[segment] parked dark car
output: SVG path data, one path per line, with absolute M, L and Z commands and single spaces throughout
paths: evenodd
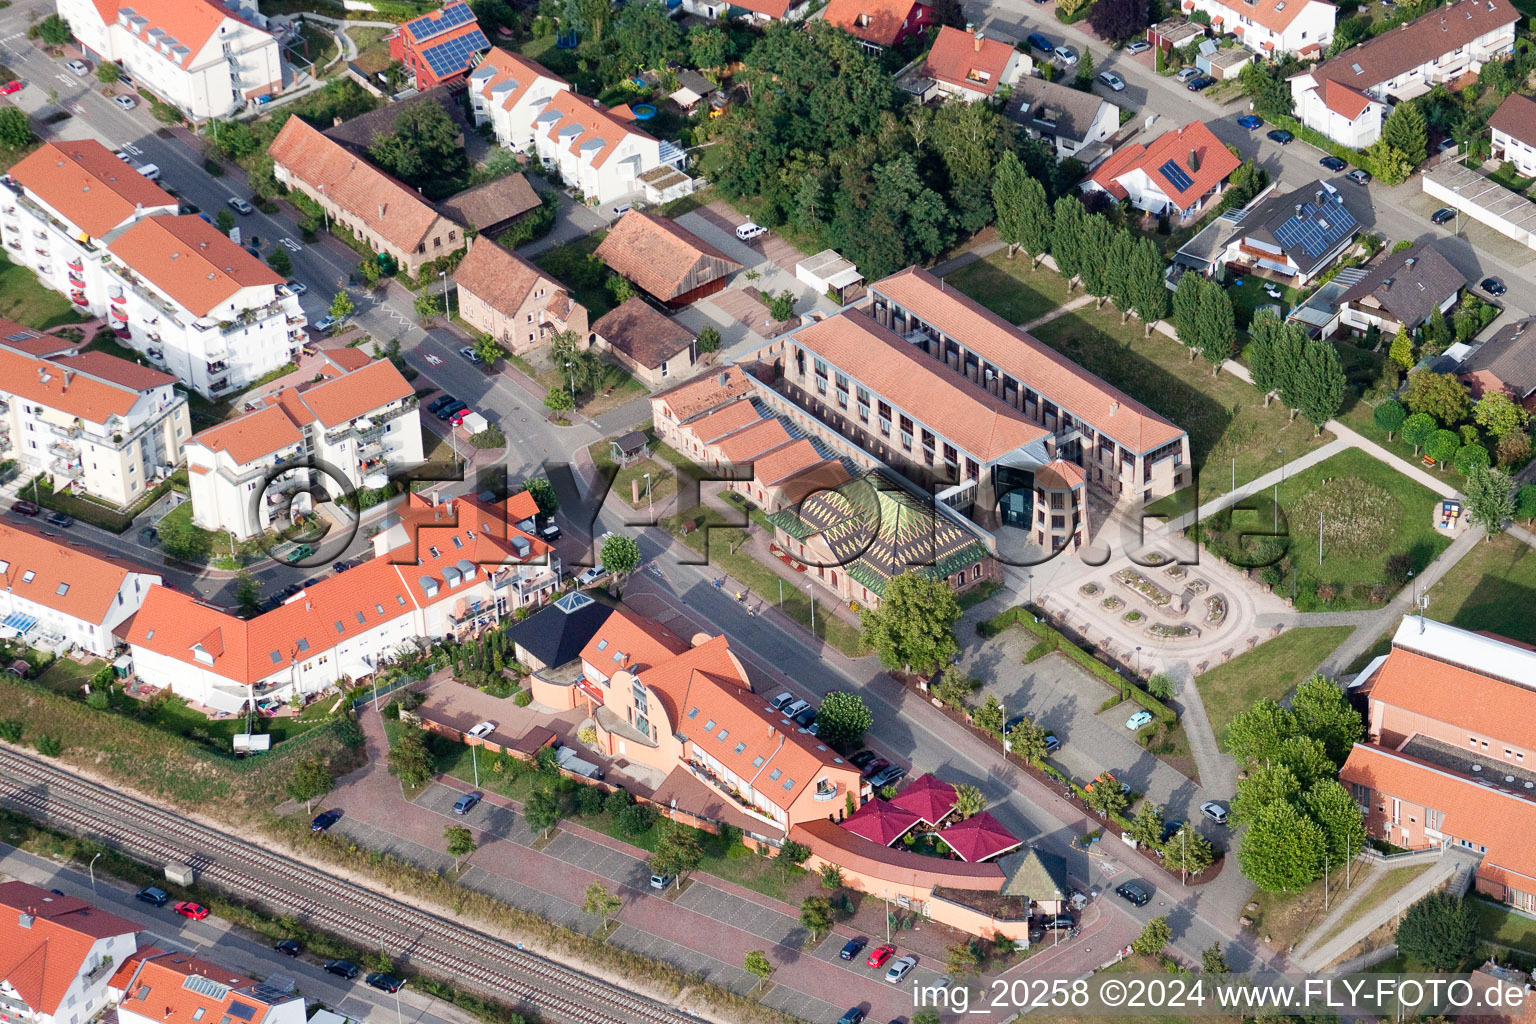
M 394 993 L 399 991 L 405 984 L 404 980 L 383 972 L 375 972 L 366 976 L 365 983 L 371 987 L 385 992 Z
M 445 393 L 435 398 L 428 403 L 427 410 L 434 414 L 445 406 L 457 400 L 453 396 Z
M 1054 48 L 1054 43 L 1047 37 L 1040 33 L 1033 33 L 1028 36 L 1027 41 L 1031 47 L 1050 53 Z
M 839 1019 L 838 1024 L 862 1024 L 866 1016 L 863 1010 L 857 1007 L 854 1007 L 847 1010 Z
M 817 708 L 813 707 L 808 707 L 793 717 L 792 720 L 802 727 L 808 727 L 815 721 L 817 713 Z
M 302 951 L 302 945 L 297 939 L 284 939 L 275 944 L 273 949 L 291 958 L 297 958 Z
M 333 572 L 340 573 L 344 572 L 354 567 L 353 563 L 349 560 L 340 560 L 332 564 Z
M 1275 142 L 1281 145 L 1286 145 L 1294 140 L 1294 135 L 1289 131 L 1282 129 L 1276 129 L 1267 133 L 1266 137 Z
M 1456 216 L 1456 210 L 1449 208 L 1441 208 L 1432 215 L 1431 219 L 1434 224 L 1441 225 L 1453 220 Z
M 1160 843 L 1166 843 L 1178 834 L 1178 833 L 1185 825 L 1184 821 L 1175 819 L 1175 820 L 1166 821 L 1160 839 Z
M 169 895 L 162 889 L 155 887 L 146 887 L 136 892 L 136 899 L 159 907 L 165 905 L 169 899 Z
M 469 408 L 468 404 L 462 401 L 456 400 L 455 401 L 439 409 L 435 415 L 441 421 L 448 421 L 455 413 Z
M 25 516 L 37 516 L 41 510 L 39 506 L 31 501 L 23 500 L 16 500 L 11 504 L 10 511 L 14 513 Z
M 1260 117 L 1253 115 L 1246 115 L 1239 118 L 1237 122 L 1240 126 L 1250 131 L 1255 130 L 1263 126 L 1264 122 Z
M 75 521 L 72 517 L 64 513 L 56 511 L 51 511 L 44 516 L 45 521 L 56 527 L 66 529 L 72 526 Z
M 1189 91 L 1202 92 L 1207 89 L 1216 84 L 1217 80 L 1214 77 L 1202 75 L 1190 81 L 1186 87 Z
M 849 961 L 854 960 L 867 945 L 867 939 L 861 936 L 848 940 L 840 951 L 839 955 L 842 960 Z
M 338 809 L 331 809 L 322 812 L 312 820 L 312 832 L 323 832 L 340 820 L 343 813 Z
M 1488 294 L 1495 297 L 1504 295 L 1507 291 L 1507 287 L 1499 277 L 1490 277 L 1485 279 L 1481 283 L 1481 288 Z
M 1151 893 L 1144 886 L 1137 882 L 1126 882 L 1114 889 L 1117 894 L 1135 906 L 1140 907 L 1145 905 L 1150 901 Z
M 1319 161 L 1320 165 L 1326 169 L 1333 172 L 1343 171 L 1347 167 L 1347 163 L 1343 160 L 1335 156 L 1330 155 L 1322 157 Z
M 324 962 L 323 969 L 327 972 L 348 979 L 354 979 L 360 972 L 360 968 L 349 960 L 341 959 L 331 959 Z
M 850 764 L 857 768 L 862 770 L 872 763 L 877 759 L 877 755 L 871 750 L 865 749 L 854 754 L 848 758 Z

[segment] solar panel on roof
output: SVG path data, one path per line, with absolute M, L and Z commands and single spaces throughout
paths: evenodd
M 475 17 L 470 7 L 466 4 L 456 4 L 444 8 L 432 15 L 422 16 L 407 23 L 406 27 L 412 36 L 419 42 L 432 38 L 448 30 L 474 21 Z
M 433 72 L 439 76 L 446 76 L 462 70 L 474 55 L 489 49 L 490 43 L 481 31 L 477 29 L 466 34 L 433 46 L 423 51 L 422 55 Z
M 1326 216 L 1312 201 L 1302 204 L 1301 211 L 1277 227 L 1274 232 L 1276 238 L 1286 250 L 1300 248 L 1310 259 L 1318 259 L 1356 227 L 1355 219 L 1341 201 L 1329 201 Z
M 1159 171 L 1175 189 L 1182 192 L 1192 186 L 1194 180 L 1175 161 L 1170 160 L 1159 166 Z
M 255 1007 L 237 1000 L 231 1000 L 228 1009 L 229 1015 L 241 1020 L 249 1021 L 254 1019 L 255 1013 Z

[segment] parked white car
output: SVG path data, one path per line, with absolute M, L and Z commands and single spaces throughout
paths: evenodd
M 749 221 L 736 228 L 735 233 L 738 238 L 743 241 L 748 241 L 756 238 L 766 233 L 767 229 L 751 221 Z
M 475 738 L 483 738 L 491 734 L 496 727 L 495 723 L 490 721 L 482 721 L 469 729 L 465 735 Z

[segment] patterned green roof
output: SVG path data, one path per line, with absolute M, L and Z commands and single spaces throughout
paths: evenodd
M 949 576 L 988 557 L 987 548 L 966 530 L 936 512 L 931 500 L 917 498 L 876 471 L 869 471 L 833 490 L 816 492 L 797 508 L 787 508 L 769 517 L 771 524 L 788 536 L 801 541 L 818 534 L 847 574 L 877 596 L 883 596 L 888 580 L 913 569 L 931 577 Z

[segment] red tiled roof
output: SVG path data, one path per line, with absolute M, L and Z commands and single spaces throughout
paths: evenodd
M 298 397 L 324 427 L 334 427 L 367 414 L 391 402 L 408 398 L 414 393 L 412 387 L 389 359 L 377 359 L 355 371 L 313 386 L 300 393 Z
M 803 438 L 782 445 L 754 458 L 753 471 L 755 481 L 763 487 L 775 486 L 826 461 L 809 439 Z
M 138 208 L 176 207 L 176 200 L 147 178 L 116 157 L 113 152 L 94 140 L 46 142 L 11 168 L 10 174 L 28 190 L 91 237 L 102 237 L 134 217 Z
M 781 421 L 774 417 L 760 420 L 743 429 L 729 435 L 713 446 L 722 460 L 736 463 L 747 462 L 790 441 L 791 437 Z
M 988 813 L 984 811 L 942 830 L 941 837 L 959 857 L 970 863 L 979 863 L 1018 847 L 1022 842 Z
M 103 20 L 109 26 L 116 22 L 118 9 L 129 7 L 148 21 L 136 38 L 153 47 L 157 37 L 150 35 L 150 30 L 159 29 L 189 51 L 178 63 L 184 69 L 202 51 L 226 19 L 254 28 L 250 23 L 222 5 L 205 0 L 123 0 L 105 5 L 97 0 L 98 10 L 103 12 Z
M 14 595 L 89 623 L 100 624 L 106 619 L 130 573 L 158 574 L 153 570 L 125 561 L 100 555 L 90 549 L 66 541 L 49 538 L 17 526 L 0 522 L 0 585 Z
M 1185 434 L 1180 428 L 955 289 L 945 288 L 930 272 L 914 266 L 873 284 L 870 291 L 880 293 L 931 325 L 960 340 L 982 358 L 1134 452 L 1146 453 Z
M 1418 66 L 1466 45 L 1483 36 L 1520 20 L 1520 12 L 1511 4 L 1495 0 L 1456 0 L 1338 54 L 1306 73 L 1319 83 L 1330 79 L 1360 90 L 1370 89 Z
M 581 659 L 610 676 L 616 671 L 643 672 L 690 650 L 691 644 L 658 622 L 618 608 L 603 624 L 581 652 Z
M 1001 891 L 1007 877 L 996 863 L 974 864 L 925 856 L 899 847 L 889 848 L 851 832 L 838 823 L 819 818 L 798 823 L 790 831 L 790 838 L 810 847 L 814 854 L 845 869 L 897 885 L 925 888 L 937 886 L 993 892 Z
M 632 209 L 621 217 L 595 251 L 595 255 L 615 271 L 655 297 L 666 301 L 741 269 L 741 264 L 710 244 L 669 219 Z
M 1077 465 L 1058 458 L 1036 471 L 1036 484 L 1041 487 L 1051 489 L 1066 490 L 1078 488 L 1085 482 L 1086 476 L 1084 469 Z
M 142 959 L 140 968 L 126 988 L 118 1009 L 119 1015 L 132 1015 L 162 1024 L 192 1024 L 199 1021 L 241 1020 L 243 1024 L 261 1024 L 272 1007 L 301 997 L 296 994 L 276 998 L 276 1003 L 269 1003 L 255 988 L 255 980 L 218 963 L 191 954 L 172 952 Z M 186 984 L 191 977 L 205 979 L 215 985 Z
M 674 419 L 681 423 L 750 393 L 753 386 L 745 370 L 732 364 L 718 372 L 703 375 L 652 396 L 653 405 L 664 405 L 669 408 Z
M 959 87 L 989 95 L 995 92 L 1009 63 L 1016 51 L 1013 44 L 998 40 L 987 39 L 951 26 L 942 26 L 927 57 L 924 73 L 933 78 Z
M 889 803 L 917 815 L 929 825 L 936 825 L 954 810 L 957 796 L 955 787 L 931 774 L 925 774 L 906 785 Z
M 883 846 L 889 846 L 899 839 L 922 820 L 918 814 L 881 799 L 874 799 L 869 801 L 841 823 L 844 830 Z
M 502 109 L 511 110 L 539 77 L 569 88 L 569 84 L 547 68 L 519 54 L 493 46 L 478 67 L 482 69 L 488 67 L 494 69 L 495 73 L 485 81 L 479 92 L 489 100 L 494 85 L 510 80 L 517 83 L 501 102 Z
M 702 444 L 707 445 L 717 441 L 731 433 L 756 422 L 762 418 L 754 404 L 748 399 L 739 399 L 686 425 L 686 429 Z
M 1347 85 L 1331 80 L 1324 80 L 1321 85 L 1321 96 L 1325 105 L 1334 112 L 1353 122 L 1373 101 L 1368 95 Z
M 1327 7 L 1334 7 L 1319 0 L 1271 0 L 1257 0 L 1251 4 L 1245 3 L 1240 13 L 1245 17 L 1275 33 L 1283 33 L 1295 19 L 1311 3 L 1317 3 Z M 1213 22 L 1221 20 L 1221 15 L 1212 17 Z
M 679 353 L 689 351 L 694 340 L 694 333 L 682 323 L 657 310 L 645 298 L 635 295 L 591 324 L 591 332 L 608 343 L 614 350 L 631 358 L 639 365 L 655 370 Z
M 1428 718 L 1530 748 L 1536 747 L 1536 691 L 1399 647 L 1393 647 L 1372 680 L 1371 699 Z
M 732 5 L 777 20 L 781 20 L 787 17 L 791 4 L 791 0 L 735 0 Z
M 1517 93 L 1511 93 L 1501 104 L 1488 123 L 1491 128 L 1503 132 L 1517 140 L 1530 144 L 1536 144 L 1536 100 Z
M 1536 802 L 1515 794 L 1477 784 L 1431 764 L 1384 748 L 1356 743 L 1340 772 L 1340 782 L 1368 787 L 1378 799 L 1383 796 L 1394 797 L 1445 812 L 1440 831 L 1447 836 L 1488 847 L 1478 874 L 1485 875 L 1492 869 L 1504 869 L 1536 880 L 1536 846 L 1530 839 L 1536 832 Z M 1529 889 L 1529 883 L 1515 888 Z
M 98 939 L 135 933 L 138 926 L 73 897 L 60 896 L 22 881 L 0 882 L 0 903 L 15 912 L 0 915 L 0 981 L 8 982 L 31 1010 L 40 1015 L 55 1015 L 68 991 L 85 966 L 85 960 Z M 33 915 L 29 926 L 24 928 L 20 922 L 20 913 Z
M 824 18 L 828 24 L 841 28 L 858 38 L 884 46 L 890 46 L 897 40 L 905 23 L 919 5 L 915 0 L 830 0 L 824 12 Z
M 198 433 L 191 440 L 215 452 L 226 451 L 235 462 L 243 465 L 303 440 L 303 433 L 280 405 L 269 406 Z
M 551 306 L 561 299 L 568 299 L 567 294 L 560 283 L 544 274 L 531 263 L 484 236 L 475 238 L 453 275 L 456 287 L 477 298 L 504 315 L 511 316 L 518 312 L 537 288 L 542 287 L 546 292 L 544 306 Z
M 1241 165 L 1240 159 L 1229 151 L 1203 122 L 1196 121 L 1164 133 L 1148 145 L 1134 144 L 1122 147 L 1093 172 L 1092 181 L 1121 199 L 1126 193 L 1118 179 L 1135 170 L 1141 170 L 1178 209 L 1187 209 L 1198 199 L 1224 180 Z M 1171 161 L 1190 184 L 1180 189 L 1162 169 Z M 1192 167 L 1190 157 L 1193 152 L 1199 167 Z
M 562 130 L 574 125 L 582 130 L 571 135 L 568 150 L 573 155 L 580 155 L 584 146 L 594 142 L 600 143 L 600 147 L 590 160 L 591 167 L 601 168 L 616 151 L 620 143 L 627 137 L 632 136 L 643 140 L 654 141 L 651 136 L 634 126 L 631 113 L 626 106 L 610 109 L 603 107 L 595 101 L 566 89 L 554 94 L 540 112 L 540 116 L 552 110 L 562 116 L 550 122 L 545 135 L 549 140 L 558 140 Z
M 140 219 L 107 246 L 122 262 L 197 317 L 203 317 L 245 288 L 282 285 L 285 279 L 199 216 L 159 216 Z
M 175 378 L 100 352 L 45 359 L 23 353 L 4 340 L 6 336 L 26 329 L 0 319 L 0 380 L 5 381 L 5 389 L 17 398 L 33 402 L 94 424 L 105 424 L 113 415 L 126 417 L 139 401 L 142 392 L 175 382 Z

